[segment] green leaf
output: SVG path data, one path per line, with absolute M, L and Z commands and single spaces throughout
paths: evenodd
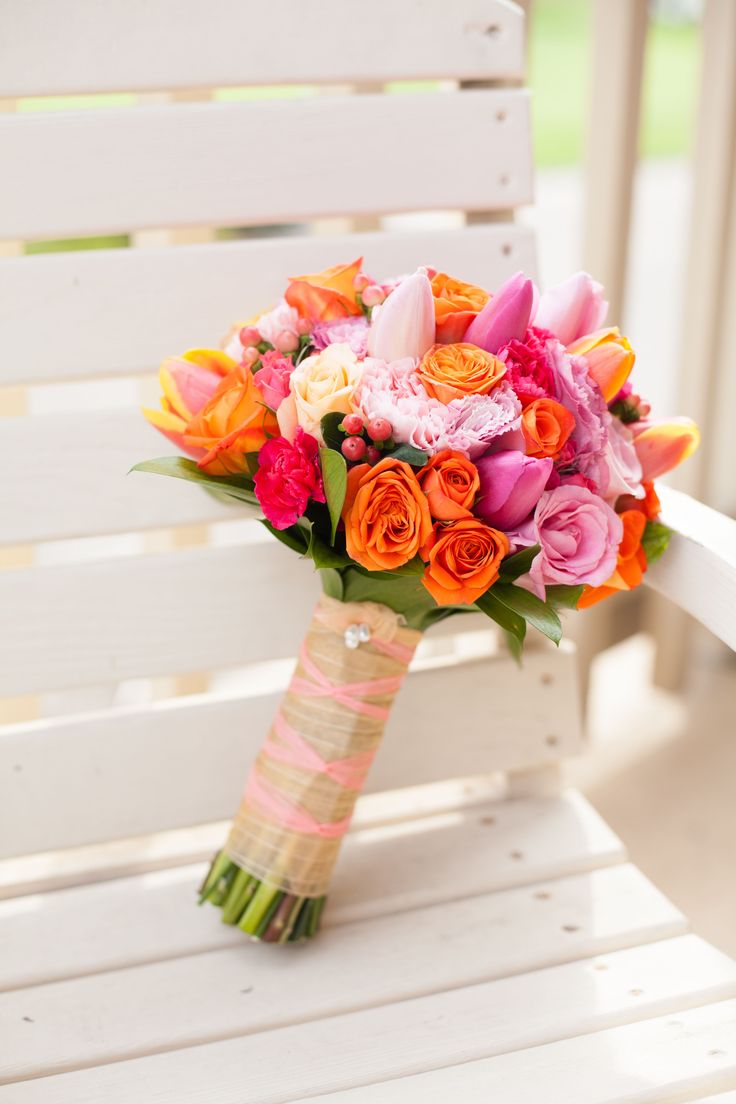
M 648 565 L 657 561 L 666 550 L 672 535 L 672 530 L 667 526 L 657 521 L 647 521 L 642 538 L 642 544 Z
M 552 608 L 535 596 L 521 587 L 497 583 L 493 588 L 493 594 L 502 604 L 522 617 L 556 644 L 558 644 L 562 636 L 562 628 L 560 620 L 556 612 Z
M 139 463 L 129 470 L 158 474 L 193 482 L 214 491 L 218 491 L 231 497 L 255 505 L 259 504 L 254 492 L 253 481 L 247 476 L 214 476 L 200 470 L 194 461 L 177 456 L 153 459 Z
M 403 461 L 414 467 L 423 467 L 427 462 L 429 458 L 429 454 L 408 444 L 401 444 L 394 450 L 386 455 L 393 459 Z
M 312 527 L 307 554 L 314 562 L 316 568 L 320 570 L 329 569 L 336 569 L 349 566 L 352 562 L 346 553 L 342 553 L 329 546 L 318 534 L 316 528 Z
M 509 649 L 516 661 L 520 662 L 526 630 L 526 623 L 524 619 L 497 599 L 494 592 L 497 587 L 493 587 L 476 601 L 476 605 L 480 610 L 501 627 L 504 631 Z
M 516 553 L 504 559 L 501 564 L 500 573 L 504 579 L 513 580 L 528 572 L 535 557 L 540 550 L 540 544 L 535 544 Z
M 271 522 L 266 519 L 259 519 L 261 524 L 278 540 L 285 545 L 302 556 L 308 553 L 309 541 L 308 534 L 301 528 L 297 525 L 281 530 L 274 527 Z
M 546 596 L 547 602 L 554 610 L 565 609 L 576 609 L 579 599 L 585 589 L 584 585 L 574 586 L 555 585 L 551 586 L 549 584 L 546 588 Z
M 322 417 L 320 424 L 323 439 L 327 447 L 340 452 L 341 446 L 345 436 L 337 427 L 341 424 L 346 415 L 338 411 L 334 411 L 328 413 Z
M 332 568 L 326 568 L 320 570 L 322 589 L 326 595 L 341 601 L 343 600 L 344 590 L 342 575 L 339 570 Z
M 373 601 L 384 604 L 398 613 L 403 614 L 408 625 L 423 632 L 437 613 L 438 606 L 417 575 L 403 576 L 392 575 L 386 572 L 365 573 L 352 566 L 343 572 L 344 592 L 344 601 L 349 602 Z
M 324 486 L 331 522 L 330 543 L 334 545 L 335 536 L 345 497 L 347 486 L 347 467 L 345 459 L 342 454 L 330 448 L 320 448 L 319 452 Z
M 391 570 L 379 571 L 370 571 L 359 566 L 355 567 L 355 570 L 371 578 L 377 579 L 387 576 L 396 576 L 400 577 L 413 576 L 423 576 L 425 571 L 425 563 L 418 554 L 406 563 Z

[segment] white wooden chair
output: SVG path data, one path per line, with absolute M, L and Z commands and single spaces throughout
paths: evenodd
M 41 699 L 41 718 L 0 728 L 0 1104 L 169 1104 L 291 1101 L 482 1101 L 589 1104 L 736 1099 L 736 965 L 691 933 L 684 917 L 627 860 L 621 844 L 579 794 L 558 791 L 557 763 L 582 748 L 572 647 L 531 649 L 521 673 L 497 647 L 484 622 L 464 621 L 429 639 L 403 692 L 336 873 L 322 938 L 292 949 L 250 944 L 193 899 L 206 859 L 218 845 L 276 701 L 318 589 L 308 567 L 193 488 L 124 474 L 133 461 L 166 450 L 136 411 L 132 386 L 127 408 L 72 411 L 74 386 L 53 393 L 63 412 L 39 413 L 45 385 L 152 373 L 160 356 L 220 335 L 232 319 L 270 300 L 285 276 L 365 252 L 369 270 L 391 274 L 425 260 L 491 285 L 534 262 L 531 235 L 513 223 L 513 208 L 530 200 L 531 163 L 520 10 L 501 0 L 321 2 L 318 11 L 296 0 L 162 0 L 140 7 L 123 0 L 6 0 L 0 52 L 0 96 L 194 89 L 289 82 L 371 83 L 410 78 L 485 82 L 489 87 L 238 102 L 134 103 L 74 112 L 7 113 L 0 118 L 0 237 L 8 241 L 164 228 L 225 227 L 451 208 L 487 218 L 469 227 L 248 240 L 11 258 L 0 261 L 3 384 L 29 387 L 29 413 L 2 420 L 0 522 L 8 561 L 38 560 L 0 572 L 0 697 Z M 649 579 L 735 647 L 736 524 L 675 493 L 665 497 L 666 516 L 681 532 Z M 250 682 L 142 704 L 115 704 L 116 685 L 250 666 Z M 134 532 L 217 522 L 223 541 L 160 549 Z

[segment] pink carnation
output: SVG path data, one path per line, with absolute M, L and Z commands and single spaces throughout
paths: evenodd
M 471 395 L 451 401 L 448 406 L 449 418 L 446 431 L 440 447 L 461 451 L 471 459 L 475 459 L 487 451 L 494 440 L 511 430 L 518 429 L 521 415 L 521 404 L 511 387 L 504 381 L 487 395 Z
M 304 514 L 310 499 L 322 503 L 326 501 L 318 457 L 319 445 L 316 439 L 299 428 L 293 444 L 283 437 L 271 438 L 259 451 L 259 468 L 254 478 L 255 492 L 266 518 L 278 530 L 289 528 Z
M 369 324 L 366 318 L 362 315 L 358 317 L 340 318 L 333 321 L 319 322 L 313 328 L 311 338 L 314 346 L 319 352 L 331 344 L 347 344 L 359 359 L 365 357 L 367 351 Z
M 599 387 L 589 376 L 584 358 L 571 356 L 559 342 L 553 339 L 546 344 L 554 381 L 553 396 L 574 415 L 576 424 L 567 446 L 563 463 L 583 475 L 598 488 L 605 483 L 607 475 L 603 459 L 608 444 L 608 428 L 611 418 Z
M 262 393 L 268 406 L 275 411 L 283 400 L 289 393 L 289 382 L 294 366 L 293 361 L 274 350 L 269 350 L 260 357 L 262 366 L 254 375 L 254 381 Z
M 499 358 L 507 365 L 505 378 L 511 385 L 524 406 L 537 398 L 550 397 L 554 394 L 554 377 L 547 350 L 547 342 L 552 336 L 549 332 L 535 327 L 529 327 L 522 341 L 514 339 L 499 351 Z
M 446 447 L 443 443 L 450 419 L 449 407 L 429 395 L 416 372 L 416 360 L 409 358 L 388 362 L 375 358 L 366 358 L 363 373 L 354 397 L 354 405 L 367 419 L 384 418 L 391 424 L 395 440 L 432 453 Z

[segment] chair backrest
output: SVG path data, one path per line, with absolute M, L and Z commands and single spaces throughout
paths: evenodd
M 0 114 L 0 236 L 7 252 L 34 253 L 40 240 L 125 234 L 118 248 L 84 250 L 68 239 L 60 252 L 0 259 L 2 390 L 0 533 L 6 569 L 0 572 L 0 718 L 17 720 L 0 727 L 0 858 L 148 834 L 228 817 L 237 803 L 247 764 L 264 734 L 317 593 L 317 580 L 307 565 L 195 488 L 126 472 L 135 461 L 172 451 L 138 415 L 140 394 L 153 395 L 153 373 L 161 356 L 219 339 L 231 322 L 272 301 L 286 277 L 365 253 L 368 270 L 383 274 L 406 271 L 422 260 L 490 286 L 534 262 L 532 233 L 513 221 L 514 208 L 531 200 L 529 103 L 522 87 L 523 29 L 521 9 L 503 0 L 353 4 L 324 0 L 316 10 L 300 1 L 166 0 L 143 9 L 125 2 L 28 0 L 15 6 L 0 45 L 0 94 L 12 109 Z M 532 650 L 521 673 L 497 647 L 484 622 L 472 618 L 438 632 L 405 689 L 369 784 L 372 790 L 548 763 L 576 749 L 579 739 L 571 651 Z M 99 96 L 58 105 L 39 96 Z

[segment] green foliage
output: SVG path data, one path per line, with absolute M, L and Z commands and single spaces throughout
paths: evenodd
M 556 586 L 546 586 L 546 592 L 547 602 L 554 610 L 565 609 L 576 609 L 579 600 L 585 588 L 583 585 L 575 586 L 554 585 Z
M 492 588 L 493 594 L 503 605 L 520 616 L 529 624 L 536 628 L 557 645 L 562 637 L 562 628 L 560 620 L 557 614 L 551 606 L 541 600 L 535 595 L 520 587 L 499 582 Z
M 326 499 L 331 521 L 330 543 L 334 545 L 336 531 L 339 522 L 347 488 L 347 468 L 345 459 L 341 453 L 329 448 L 320 448 L 319 453 Z
M 672 535 L 672 530 L 661 522 L 647 521 L 641 542 L 649 565 L 657 561 L 666 550 Z
M 421 450 L 407 444 L 400 444 L 399 446 L 386 455 L 393 459 L 404 461 L 413 467 L 420 468 L 426 464 L 429 458 L 428 454 Z
M 194 461 L 177 456 L 159 458 L 142 462 L 134 466 L 131 470 L 158 474 L 193 482 L 207 489 L 218 493 L 218 497 L 224 496 L 258 506 L 258 501 L 255 495 L 253 481 L 247 476 L 214 476 L 200 470 Z
M 502 561 L 500 569 L 500 575 L 504 581 L 512 581 L 529 571 L 532 562 L 540 550 L 540 545 L 536 544 L 518 552 L 513 555 L 506 558 Z
M 338 427 L 344 420 L 345 414 L 341 412 L 330 412 L 322 417 L 320 424 L 323 439 L 327 448 L 340 452 L 345 435 Z
M 274 527 L 271 522 L 263 517 L 260 522 L 273 536 L 287 547 L 303 556 L 309 554 L 310 532 L 298 523 L 286 529 L 281 530 Z
M 504 630 L 509 650 L 516 660 L 520 662 L 526 630 L 526 623 L 524 618 L 498 600 L 495 594 L 496 587 L 492 587 L 476 601 L 477 607 Z

